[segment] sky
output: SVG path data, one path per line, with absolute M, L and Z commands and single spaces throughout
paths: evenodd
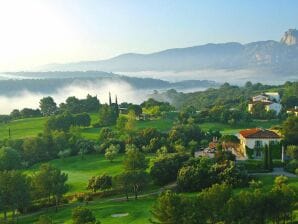
M 183 47 L 213 43 L 234 42 L 247 43 L 262 40 L 275 40 L 279 41 L 284 32 L 290 28 L 298 28 L 298 1 L 292 0 L 198 0 L 25 0 L 0 0 L 0 71 L 31 70 L 41 65 L 53 63 L 61 63 L 105 59 L 124 53 L 132 52 L 141 53 L 148 53 L 170 48 Z

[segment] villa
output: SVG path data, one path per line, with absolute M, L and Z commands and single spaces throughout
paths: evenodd
M 264 106 L 266 111 L 271 111 L 269 110 L 275 111 L 277 115 L 281 112 L 282 108 L 282 106 L 280 103 L 280 97 L 279 93 L 275 92 L 267 92 L 253 97 L 248 105 L 248 111 L 251 112 L 255 104 L 260 103 L 262 103 Z
M 253 158 L 262 158 L 262 151 L 261 149 L 266 145 L 270 146 L 269 145 L 273 143 L 276 143 L 281 141 L 281 136 L 275 132 L 270 130 L 258 128 L 252 128 L 254 129 L 249 129 L 243 130 L 239 132 L 240 145 L 239 149 L 242 154 L 247 158 L 248 158 L 248 154 L 253 155 Z M 248 150 L 252 150 L 253 151 L 248 151 Z

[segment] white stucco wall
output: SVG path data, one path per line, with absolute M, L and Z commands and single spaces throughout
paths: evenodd
M 276 112 L 276 114 L 279 114 L 281 112 L 282 106 L 281 104 L 277 103 L 273 103 L 269 105 L 265 105 L 267 106 L 265 107 L 267 111 L 272 110 Z
M 247 147 L 251 149 L 254 149 L 256 144 L 256 141 L 261 141 L 262 143 L 262 147 L 264 147 L 266 145 L 270 146 L 269 145 L 271 141 L 280 142 L 281 139 L 271 138 L 273 139 L 267 139 L 269 138 L 264 139 L 248 138 L 244 138 L 244 137 L 240 135 L 240 146 L 243 153 L 245 157 L 247 157 L 246 148 Z

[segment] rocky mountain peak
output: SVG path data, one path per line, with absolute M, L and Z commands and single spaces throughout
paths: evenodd
M 288 32 L 287 30 L 281 40 L 281 43 L 283 43 L 287 45 L 294 45 L 298 44 L 298 30 L 296 29 L 289 29 Z

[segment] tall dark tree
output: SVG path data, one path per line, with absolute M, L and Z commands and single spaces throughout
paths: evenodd
M 49 97 L 45 97 L 40 100 L 39 105 L 41 112 L 44 116 L 49 116 L 55 114 L 57 111 L 58 110 L 57 105 L 52 97 L 48 96 Z

